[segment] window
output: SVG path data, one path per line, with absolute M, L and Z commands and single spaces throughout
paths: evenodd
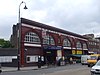
M 60 43 L 60 38 L 58 38 L 58 43 Z
M 24 43 L 25 42 L 36 43 L 40 43 L 40 39 L 38 35 L 37 34 L 33 32 L 30 32 L 26 34 L 25 37 Z
M 26 62 L 29 63 L 34 62 L 38 62 L 38 55 L 34 55 L 34 56 L 29 55 L 27 56 L 26 57 Z
M 87 49 L 87 47 L 86 43 L 83 43 L 83 49 Z
M 30 57 L 27 57 L 27 62 L 29 62 L 30 61 Z
M 66 38 L 65 40 L 64 38 L 63 45 L 64 46 L 70 47 L 71 45 L 70 41 Z
M 78 41 L 76 44 L 77 49 L 78 48 L 82 48 L 82 46 L 80 42 Z
M 55 45 L 55 43 L 53 37 L 49 35 L 47 35 L 43 40 L 43 44 L 46 44 Z

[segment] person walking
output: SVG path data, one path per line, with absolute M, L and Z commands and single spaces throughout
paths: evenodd
M 38 56 L 38 68 L 41 68 L 41 56 Z
M 71 56 L 70 59 L 70 64 L 73 64 L 73 60 Z

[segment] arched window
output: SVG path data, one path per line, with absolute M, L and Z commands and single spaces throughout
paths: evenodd
M 81 42 L 79 40 L 76 44 L 77 49 L 78 48 L 82 48 Z
M 83 43 L 83 49 L 87 49 L 87 47 L 86 43 Z
M 26 34 L 25 37 L 24 42 L 36 43 L 40 43 L 40 39 L 38 35 L 37 34 L 33 32 L 30 32 Z
M 71 43 L 70 42 L 67 38 L 63 40 L 63 46 L 71 47 Z
M 58 39 L 58 43 L 60 43 L 61 42 L 59 37 Z
M 45 36 L 45 38 L 43 40 L 43 44 L 54 45 L 55 45 L 55 42 L 52 36 L 50 35 L 49 35 Z

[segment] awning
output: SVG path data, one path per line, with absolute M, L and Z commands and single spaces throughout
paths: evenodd
M 81 55 L 74 55 L 74 54 L 71 56 L 77 57 L 81 57 Z

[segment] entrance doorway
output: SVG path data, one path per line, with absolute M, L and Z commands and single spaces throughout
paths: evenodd
M 45 54 L 46 63 L 51 64 L 55 64 L 56 60 L 56 50 L 47 50 L 46 49 Z
M 72 50 L 68 49 L 64 49 L 64 52 L 65 62 L 68 63 L 70 62 L 70 58 L 72 53 Z

